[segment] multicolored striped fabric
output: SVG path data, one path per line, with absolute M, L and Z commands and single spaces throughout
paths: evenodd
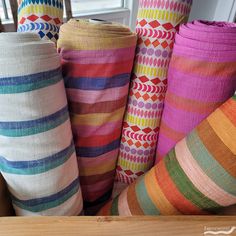
M 174 49 L 168 73 L 168 86 L 160 129 L 156 161 L 164 157 L 175 145 L 179 141 L 213 111 L 233 95 L 236 88 L 236 44 L 235 40 L 236 34 L 236 24 L 217 22 L 212 22 L 197 21 L 180 26 L 179 32 L 176 36 Z
M 82 209 L 82 199 L 79 181 L 78 165 L 72 138 L 71 126 L 69 118 L 65 89 L 61 73 L 60 62 L 60 58 L 56 51 L 55 44 L 47 40 L 41 40 L 37 34 L 29 33 L 20 34 L 18 33 L 1 33 L 0 38 L 0 145 L 0 170 L 7 183 L 15 209 L 17 215 L 78 215 Z
M 5 216 L 9 216 L 13 215 L 14 212 L 13 209 L 10 198 L 10 196 L 7 189 L 6 184 L 1 174 L 0 175 L 0 206 L 0 217 Z
M 175 34 L 178 28 L 179 24 L 187 20 L 191 7 L 192 0 L 165 0 L 161 1 L 157 0 L 139 0 L 139 7 L 136 30 L 138 37 L 138 44 L 132 82 L 129 97 L 128 107 L 126 112 L 123 126 L 122 139 L 117 168 L 117 179 L 118 183 L 115 184 L 115 188 L 114 195 L 122 187 L 122 183 L 129 184 L 153 166 L 154 160 L 160 121 L 163 109 L 163 103 L 166 91 L 167 83 L 167 71 L 173 46 Z
M 49 39 L 55 42 L 57 41 L 59 34 L 59 28 L 63 22 L 63 0 L 18 0 L 19 7 L 18 8 L 18 32 L 37 32 L 42 39 Z
M 60 30 L 60 37 L 58 41 L 58 49 L 60 53 L 62 61 L 63 73 L 66 86 L 73 131 L 77 156 L 79 161 L 80 177 L 84 201 L 90 206 L 95 205 L 109 197 L 114 182 L 115 170 L 120 142 L 121 130 L 124 113 L 127 101 L 127 97 L 137 38 L 135 34 L 126 27 L 112 23 L 104 22 L 97 24 L 84 20 L 70 20 L 68 23 L 63 25 Z
M 201 214 L 214 214 L 221 208 L 236 204 L 236 100 L 236 95 L 225 103 L 213 113 L 191 132 L 187 137 L 183 139 L 154 167 L 145 175 L 140 177 L 137 181 L 124 190 L 119 197 L 117 197 L 100 211 L 99 215 L 119 215 L 123 216 L 140 215 L 177 215 L 184 214 L 188 215 Z

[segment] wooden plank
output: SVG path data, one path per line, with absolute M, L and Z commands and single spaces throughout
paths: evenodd
M 1 17 L 0 19 L 0 33 L 3 32 L 3 26 L 1 21 Z
M 73 17 L 72 14 L 71 0 L 64 0 L 65 9 L 66 13 L 66 17 L 67 21 L 71 19 Z
M 0 235 L 3 236 L 60 236 L 76 236 L 80 235 L 87 236 L 93 236 L 97 235 L 108 236 L 112 235 L 117 236 L 149 236 L 153 235 L 162 236 L 189 236 L 208 235 L 203 233 L 210 230 L 212 231 L 225 230 L 225 231 L 234 230 L 233 226 L 236 226 L 236 217 L 212 216 L 214 217 L 204 216 L 177 216 L 175 217 L 28 217 L 30 218 L 24 217 L 0 218 Z M 231 235 L 236 235 L 236 230 Z
M 15 29 L 15 30 L 17 29 L 17 25 L 18 21 L 17 22 L 18 16 L 17 18 L 18 10 L 18 5 L 17 0 L 9 0 L 11 8 L 11 10 L 13 18 Z

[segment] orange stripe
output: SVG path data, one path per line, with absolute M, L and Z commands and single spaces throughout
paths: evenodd
M 178 210 L 182 213 L 185 214 L 203 214 L 204 212 L 196 206 L 194 205 L 181 194 L 174 183 L 170 177 L 165 165 L 164 161 L 161 161 L 156 169 L 156 174 L 157 180 L 162 191 L 171 204 Z
M 94 78 L 101 77 L 111 77 L 115 75 L 126 73 L 130 73 L 133 65 L 133 61 L 129 60 L 128 61 L 124 61 L 119 63 L 115 63 L 97 64 L 81 64 L 70 62 L 62 62 L 63 70 L 64 71 L 66 71 L 68 77 L 90 77 Z
M 93 147 L 106 145 L 110 143 L 110 142 L 119 138 L 120 138 L 121 132 L 121 128 L 115 130 L 115 131 L 108 135 L 93 136 L 87 137 L 79 137 L 76 142 L 75 144 L 76 146 L 85 147 Z
M 171 62 L 172 62 L 171 66 L 181 72 L 194 74 L 198 76 L 207 77 L 212 76 L 210 77 L 224 78 L 228 78 L 234 76 L 232 75 L 236 76 L 235 70 L 236 64 L 236 62 L 214 62 L 204 61 L 192 60 L 188 58 L 175 55 L 172 55 Z
M 178 96 L 178 95 L 168 92 L 165 99 L 165 102 L 168 103 L 181 110 L 192 112 L 200 114 L 209 114 L 222 104 L 222 102 L 201 102 L 186 98 Z
M 235 127 L 236 125 L 236 102 L 235 100 L 231 98 L 232 99 L 230 99 L 219 108 L 222 110 L 222 111 L 226 116 L 234 125 Z

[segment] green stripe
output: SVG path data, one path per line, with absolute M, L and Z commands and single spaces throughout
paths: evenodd
M 118 205 L 118 200 L 119 196 L 118 196 L 114 199 L 113 200 L 111 208 L 111 215 L 114 216 L 119 216 Z
M 180 166 L 176 158 L 175 153 L 173 148 L 169 153 L 164 159 L 164 162 L 167 170 L 173 182 L 181 193 L 187 199 L 199 208 L 207 210 L 208 209 L 217 208 L 221 207 L 217 203 L 213 201 L 199 191 L 188 178 L 181 167 Z
M 236 188 L 232 188 L 232 186 L 236 186 L 236 179 L 227 172 L 215 159 L 209 152 L 205 146 L 202 142 L 196 131 L 194 129 L 194 131 L 190 133 L 186 139 L 187 146 L 192 155 L 205 174 L 221 188 L 227 192 L 233 195 L 236 195 Z
M 36 82 L 28 84 L 18 85 L 4 86 L 0 86 L 0 94 L 10 94 L 19 93 L 28 92 L 39 89 L 50 86 L 51 85 L 55 84 L 62 80 L 62 77 L 60 76 L 56 76 L 50 79 Z
M 232 98 L 232 99 L 236 100 L 236 94 L 234 94 Z
M 145 215 L 160 215 L 160 212 L 153 203 L 148 194 L 147 191 L 144 180 L 144 176 L 143 175 L 137 183 L 136 182 L 135 190 L 136 196 L 140 206 L 143 211 Z
M 13 204 L 17 206 L 22 209 L 33 212 L 39 212 L 44 211 L 49 209 L 54 208 L 64 203 L 65 202 L 78 192 L 79 188 L 79 183 L 78 185 L 77 185 L 70 191 L 61 198 L 56 200 L 56 201 L 51 202 L 34 206 L 33 207 L 25 205 L 13 199 Z
M 65 122 L 69 117 L 68 113 L 66 111 L 66 113 L 59 117 L 58 119 L 42 124 L 35 125 L 34 127 L 23 129 L 0 129 L 0 135 L 11 137 L 16 137 L 27 136 L 41 133 L 55 128 Z

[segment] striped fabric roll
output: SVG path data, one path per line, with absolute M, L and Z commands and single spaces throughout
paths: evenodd
M 82 201 L 77 161 L 74 145 L 72 139 L 71 125 L 69 118 L 65 89 L 61 73 L 59 56 L 53 42 L 41 40 L 37 34 L 27 33 L 22 34 L 12 33 L 2 33 L 0 37 L 0 144 L 0 170 L 7 183 L 15 209 L 17 215 L 78 215 L 82 209 Z
M 83 197 L 88 206 L 96 205 L 103 200 L 109 197 L 114 181 L 115 170 L 120 142 L 121 129 L 127 98 L 130 79 L 130 74 L 132 69 L 136 42 L 136 35 L 127 28 L 121 25 L 107 22 L 103 22 L 99 24 L 92 23 L 85 20 L 70 20 L 68 23 L 63 25 L 60 30 L 60 37 L 58 42 L 58 46 L 62 61 L 63 71 L 66 86 L 73 131 L 77 156 L 79 161 L 80 177 Z
M 236 95 L 225 103 L 213 113 L 191 132 L 188 136 L 183 139 L 156 165 L 145 175 L 141 177 L 122 192 L 121 195 L 108 204 L 100 211 L 99 215 L 119 215 L 123 216 L 140 215 L 177 215 L 184 214 L 188 215 L 201 214 L 212 214 L 216 213 L 222 208 L 232 205 L 236 203 L 236 100 Z
M 122 139 L 118 161 L 117 170 L 117 182 L 115 185 L 114 196 L 122 187 L 122 183 L 129 184 L 153 166 L 161 116 L 163 108 L 163 103 L 166 91 L 167 81 L 167 71 L 173 46 L 175 34 L 178 28 L 179 24 L 187 20 L 191 7 L 191 0 L 165 0 L 161 1 L 157 0 L 139 0 L 139 7 L 136 30 L 138 37 L 138 43 L 136 56 L 136 60 L 134 68 L 128 106 L 125 116 L 125 120 L 123 126 Z
M 212 22 L 196 21 L 181 26 L 176 38 L 174 49 L 168 73 L 168 88 L 166 96 L 164 110 L 160 128 L 159 139 L 157 147 L 157 153 L 156 162 L 168 153 L 171 148 L 214 110 L 234 94 L 236 87 L 236 43 L 235 39 L 236 35 L 236 24 L 217 22 Z
M 9 193 L 7 189 L 6 184 L 1 174 L 0 175 L 0 217 L 5 216 L 9 216 L 13 215 L 14 211 L 13 212 L 12 204 L 11 202 Z
M 57 41 L 59 33 L 59 28 L 63 22 L 63 0 L 18 0 L 19 7 L 18 8 L 18 32 L 37 32 L 42 39 L 49 39 L 55 42 Z

